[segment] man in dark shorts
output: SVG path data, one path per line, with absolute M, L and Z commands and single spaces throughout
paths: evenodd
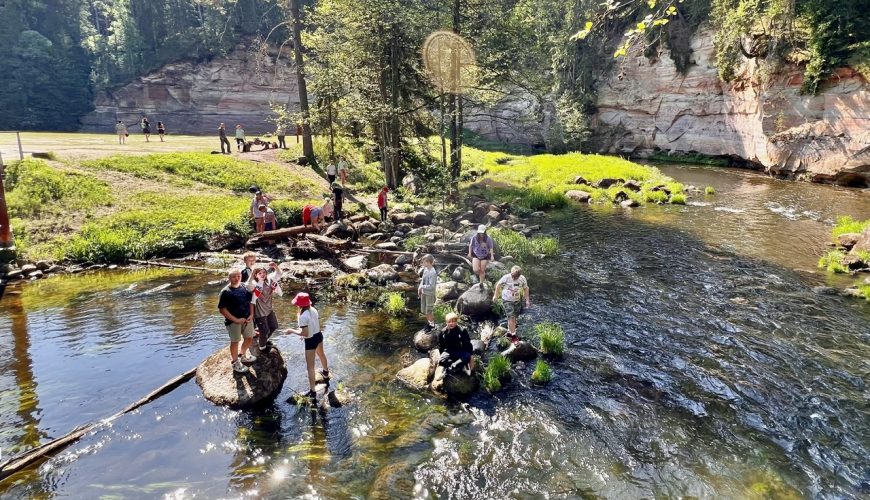
M 221 154 L 231 154 L 231 145 L 227 138 L 226 131 L 224 123 L 220 123 L 218 130 L 221 144 Z

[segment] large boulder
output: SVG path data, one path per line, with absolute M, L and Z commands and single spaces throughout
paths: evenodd
M 861 251 L 870 251 L 870 227 L 862 233 L 853 246 L 850 253 L 855 254 Z
M 588 203 L 591 198 L 591 194 L 585 191 L 579 190 L 569 190 L 564 194 L 570 199 L 582 203 Z
M 608 178 L 604 178 L 593 184 L 594 187 L 601 189 L 605 189 L 622 181 L 621 179 Z
M 417 226 L 429 226 L 432 222 L 432 216 L 422 211 L 412 213 L 412 223 Z
M 369 234 L 376 233 L 378 229 L 373 222 L 369 221 L 363 221 L 356 224 L 355 227 L 356 231 L 360 234 Z
M 365 270 L 368 266 L 368 257 L 365 255 L 358 255 L 341 260 L 341 266 L 345 271 L 353 273 L 358 272 Z
M 451 301 L 460 297 L 461 293 L 460 288 L 458 283 L 454 281 L 447 281 L 449 282 L 438 283 L 436 286 L 436 299 L 440 301 Z
M 473 354 L 481 355 L 486 349 L 486 344 L 481 340 L 476 339 L 472 339 L 471 342 L 473 350 Z
M 458 400 L 466 399 L 476 392 L 479 388 L 479 380 L 475 373 L 468 375 L 463 371 L 453 373 L 449 373 L 444 377 L 442 391 L 451 397 Z
M 457 303 L 457 307 L 460 313 L 467 315 L 473 318 L 479 318 L 488 316 L 492 314 L 492 289 L 476 284 L 460 296 Z
M 379 284 L 383 284 L 396 281 L 399 277 L 398 273 L 390 264 L 382 264 L 366 271 L 365 273 L 368 279 Z
M 355 236 L 355 231 L 353 226 L 343 221 L 339 221 L 329 226 L 325 232 L 324 236 L 341 239 L 352 238 Z
M 414 218 L 414 214 L 401 212 L 396 212 L 391 214 L 390 218 L 394 224 L 409 224 L 413 223 Z
M 470 271 L 465 268 L 460 266 L 456 268 L 452 274 L 452 279 L 457 282 L 465 283 L 470 276 Z
M 525 341 L 520 341 L 508 348 L 503 353 L 511 362 L 526 361 L 532 360 L 536 358 L 538 354 L 537 351 L 533 345 Z
M 198 367 L 196 373 L 196 382 L 202 389 L 204 397 L 213 403 L 238 408 L 246 408 L 270 401 L 279 393 L 287 374 L 287 370 L 283 357 L 277 348 L 259 352 L 256 362 L 250 365 L 247 373 L 233 372 L 228 345 L 208 357 Z
M 395 242 L 390 241 L 389 242 L 379 243 L 375 245 L 374 244 L 374 248 L 383 250 L 392 251 L 398 251 L 398 247 Z
M 431 361 L 429 358 L 421 358 L 409 366 L 399 371 L 396 376 L 397 380 L 405 384 L 413 389 L 420 390 L 426 389 L 429 384 Z
M 425 329 L 422 329 L 416 333 L 413 340 L 416 349 L 423 352 L 427 352 L 438 347 L 439 335 L 437 328 L 427 332 Z

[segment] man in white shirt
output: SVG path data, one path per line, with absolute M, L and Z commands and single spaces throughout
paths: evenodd
M 522 275 L 522 271 L 520 267 L 515 265 L 511 268 L 511 272 L 503 276 L 496 284 L 492 300 L 495 302 L 500 293 L 504 311 L 508 319 L 508 338 L 515 343 L 520 340 L 516 333 L 517 325 L 517 319 L 522 309 L 522 302 L 525 301 L 526 308 L 530 307 L 530 293 L 528 284 L 526 278 Z

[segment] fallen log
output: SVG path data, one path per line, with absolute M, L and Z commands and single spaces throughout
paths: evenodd
M 340 250 L 347 250 L 352 247 L 352 243 L 351 239 L 341 240 L 317 234 L 307 234 L 306 239 L 313 242 L 318 248 L 327 250 L 332 252 L 336 252 Z
M 191 379 L 196 374 L 196 367 L 172 379 L 144 397 L 105 419 L 77 427 L 66 435 L 48 442 L 28 451 L 19 454 L 0 464 L 0 481 L 57 452 L 76 442 L 89 432 L 102 423 L 110 422 L 125 414 L 130 412 L 170 392 L 183 383 Z
M 271 231 L 265 231 L 250 238 L 246 243 L 246 247 L 256 246 L 290 237 L 308 233 L 317 233 L 318 231 L 312 226 L 295 226 Z
M 171 268 L 205 271 L 220 271 L 220 269 L 201 267 L 170 263 L 165 262 L 153 261 L 148 261 L 133 259 L 129 259 L 129 263 L 130 262 L 138 264 L 148 265 Z

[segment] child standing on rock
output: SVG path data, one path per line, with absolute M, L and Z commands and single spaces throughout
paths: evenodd
M 299 328 L 287 328 L 287 333 L 299 335 L 304 339 L 306 360 L 310 390 L 306 395 L 312 403 L 316 402 L 315 353 L 320 359 L 322 368 L 321 373 L 324 380 L 328 381 L 330 377 L 328 362 L 323 347 L 323 337 L 320 325 L 319 312 L 312 305 L 309 294 L 300 291 L 290 303 L 300 308 L 297 314 L 297 323 Z
M 276 263 L 272 262 L 268 264 L 272 272 L 268 273 L 266 267 L 259 265 L 255 266 L 251 275 L 246 284 L 247 289 L 253 293 L 252 302 L 254 306 L 254 322 L 258 331 L 258 345 L 260 351 L 268 350 L 272 345 L 269 339 L 278 328 L 278 323 L 273 308 L 273 296 L 282 296 L 282 291 L 279 283 L 282 274 Z
M 256 357 L 246 353 L 251 346 L 254 333 L 253 323 L 254 307 L 252 303 L 252 293 L 241 283 L 241 272 L 237 269 L 233 269 L 228 274 L 229 284 L 221 290 L 218 302 L 218 310 L 225 319 L 225 325 L 230 338 L 229 348 L 231 356 L 232 367 L 235 372 L 243 373 L 248 371 L 248 367 L 241 362 L 250 363 L 256 362 Z M 241 349 L 238 347 L 241 341 Z
M 422 259 L 423 270 L 420 284 L 418 288 L 418 295 L 420 299 L 421 311 L 425 316 L 427 320 L 427 325 L 424 330 L 428 332 L 434 329 L 434 308 L 436 297 L 437 281 L 438 275 L 437 271 L 434 267 L 434 257 L 430 254 L 426 254 Z

